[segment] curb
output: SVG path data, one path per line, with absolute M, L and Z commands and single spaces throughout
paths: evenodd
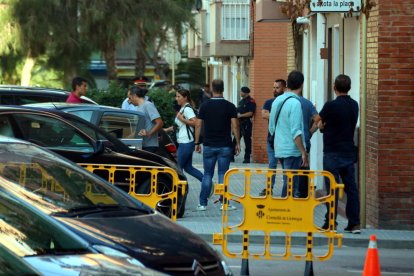
M 367 248 L 369 241 L 369 235 L 351 234 L 343 234 L 342 242 L 342 246 L 361 248 Z M 398 240 L 382 239 L 377 237 L 378 248 L 391 249 L 414 249 L 414 240 Z M 313 236 L 313 246 L 327 246 L 328 242 L 328 238 L 321 236 Z M 257 235 L 249 235 L 249 243 L 256 245 L 264 244 L 263 236 Z M 293 236 L 292 241 L 292 246 L 299 245 L 303 246 L 304 244 L 306 247 L 306 238 L 302 236 Z M 233 235 L 228 237 L 228 243 L 235 244 L 233 243 L 242 244 L 242 235 Z M 211 244 L 213 240 L 213 234 L 205 233 L 195 233 L 200 237 L 206 242 Z M 281 235 L 277 235 L 279 236 L 271 241 L 272 245 L 285 245 L 285 239 Z M 335 247 L 338 247 L 336 240 L 335 242 Z

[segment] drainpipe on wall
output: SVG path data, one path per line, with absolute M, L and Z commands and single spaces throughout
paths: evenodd
M 367 84 L 367 18 L 365 13 L 363 13 L 361 25 L 362 31 L 361 45 L 362 49 L 361 58 L 361 77 L 360 110 L 360 121 L 359 162 L 359 167 L 360 175 L 359 175 L 361 206 L 360 210 L 361 218 L 361 225 L 364 229 L 366 226 L 366 106 Z M 364 0 L 364 7 L 367 2 Z

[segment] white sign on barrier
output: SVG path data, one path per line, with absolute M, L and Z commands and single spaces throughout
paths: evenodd
M 361 0 L 311 0 L 310 6 L 310 10 L 313 12 L 348 12 L 352 10 L 354 12 L 359 12 L 361 9 Z

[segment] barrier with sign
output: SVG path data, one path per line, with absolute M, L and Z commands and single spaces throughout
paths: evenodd
M 316 260 L 323 261 L 329 259 L 333 254 L 334 242 L 336 238 L 340 247 L 342 240 L 342 235 L 334 232 L 335 225 L 335 191 L 339 191 L 339 196 L 342 197 L 344 184 L 337 184 L 332 173 L 324 171 L 294 170 L 251 169 L 241 168 L 235 168 L 227 171 L 224 178 L 224 183 L 215 185 L 215 194 L 223 196 L 224 200 L 222 220 L 222 233 L 216 233 L 213 237 L 213 244 L 221 244 L 225 255 L 232 258 L 241 258 L 246 261 L 249 257 L 255 259 L 278 260 L 305 260 L 309 262 Z M 314 209 L 321 204 L 329 204 L 329 231 L 323 231 L 314 223 Z M 271 185 L 271 179 L 274 174 L 287 178 L 287 197 L 272 197 Z M 229 226 L 229 217 L 232 213 L 227 210 L 229 199 L 241 204 L 244 211 L 242 220 L 238 225 Z M 249 234 L 253 231 L 261 231 L 264 236 L 264 251 L 259 253 L 249 252 Z M 328 253 L 322 256 L 315 256 L 312 251 L 315 232 L 324 236 L 328 239 Z M 306 254 L 292 254 L 292 233 L 303 232 L 306 240 Z M 304 198 L 293 198 L 293 181 L 298 181 L 300 177 L 308 177 L 308 196 Z M 252 176 L 263 175 L 266 180 L 266 196 L 255 196 L 251 194 L 252 186 Z M 270 251 L 271 240 L 276 232 L 285 232 L 285 248 L 284 252 L 276 254 Z M 228 249 L 229 237 L 239 231 L 242 235 L 242 252 L 232 252 Z M 321 178 L 329 180 L 330 186 L 327 195 L 316 197 L 315 180 Z M 230 178 L 236 174 L 244 174 L 244 183 L 231 183 Z M 230 184 L 243 185 L 244 193 L 238 194 L 231 191 Z
M 172 201 L 170 206 L 171 210 L 170 218 L 175 221 L 177 216 L 179 188 L 181 187 L 181 193 L 184 197 L 186 193 L 187 185 L 187 181 L 180 180 L 176 171 L 168 167 L 137 166 L 121 165 L 114 165 L 106 164 L 108 165 L 96 164 L 84 164 L 80 163 L 79 165 L 93 173 L 100 172 L 99 175 L 103 172 L 107 177 L 108 182 L 115 184 L 117 175 L 121 175 L 124 180 L 128 182 L 130 195 L 155 209 L 160 202 Z M 158 187 L 158 178 L 160 174 L 171 178 L 171 191 L 164 191 L 160 192 Z M 149 188 L 145 193 L 138 193 L 138 186 L 145 184 L 141 183 L 137 180 L 137 174 L 145 173 L 149 174 L 148 180 Z

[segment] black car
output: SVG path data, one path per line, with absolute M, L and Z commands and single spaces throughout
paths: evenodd
M 51 88 L 33 87 L 26 86 L 8 85 L 0 85 L 0 105 L 20 105 L 36 103 L 43 102 L 65 102 L 68 97 L 70 92 L 64 90 Z M 94 101 L 82 95 L 81 99 L 83 103 L 96 104 Z
M 20 186 L 9 182 L 3 178 L 0 179 L 0 275 L 110 275 L 153 275 L 154 271 L 144 268 L 142 263 L 121 251 L 101 245 L 96 246 L 83 239 L 60 222 L 47 215 L 33 206 L 42 207 L 42 199 L 37 198 L 33 201 L 26 201 L 21 197 L 30 197 L 29 192 L 25 192 Z M 10 265 L 17 263 L 11 259 L 12 253 L 22 258 L 18 271 Z M 8 258 L 7 264 L 3 264 L 4 257 Z M 35 268 L 35 272 L 27 270 L 31 267 Z M 4 168 L 8 165 L 3 163 L 0 166 Z M 25 269 L 27 274 L 24 274 Z
M 106 106 L 85 104 L 53 103 L 38 103 L 27 105 L 27 106 L 39 108 L 54 109 L 59 110 L 76 115 L 97 126 L 120 140 L 125 144 L 132 148 L 142 148 L 142 137 L 137 135 L 139 129 L 144 128 L 143 124 L 145 119 L 143 113 L 137 111 L 125 110 L 118 108 Z M 165 131 L 162 128 L 159 132 L 159 147 L 156 153 L 177 163 L 176 156 L 176 151 L 177 149 L 175 144 Z
M 129 165 L 138 166 L 168 166 L 175 170 L 181 180 L 186 181 L 186 177 L 174 162 L 160 156 L 141 150 L 132 150 L 115 138 L 77 116 L 55 110 L 53 114 L 47 110 L 38 110 L 31 108 L 8 106 L 0 106 L 0 135 L 22 139 L 47 148 L 63 156 L 76 163 L 97 164 Z M 151 174 L 144 173 L 137 173 L 136 182 L 138 186 L 137 193 L 145 194 L 150 192 Z M 162 194 L 172 190 L 172 180 L 170 175 L 164 174 L 157 177 L 157 193 Z M 117 174 L 115 178 L 115 184 L 128 193 L 130 184 L 129 175 Z M 183 217 L 185 210 L 186 194 L 182 195 L 181 190 L 178 190 L 178 204 L 177 217 Z M 171 213 L 171 199 L 166 199 L 158 203 L 157 209 L 169 217 Z M 97 171 L 96 173 L 107 180 L 106 172 Z
M 135 258 L 147 267 L 172 275 L 231 275 L 230 271 L 220 255 L 204 241 L 191 231 L 179 225 L 143 204 L 102 179 L 78 166 L 74 163 L 41 147 L 25 142 L 0 136 L 0 187 L 4 189 L 45 213 L 59 220 L 73 231 L 91 244 L 93 248 L 109 247 Z

